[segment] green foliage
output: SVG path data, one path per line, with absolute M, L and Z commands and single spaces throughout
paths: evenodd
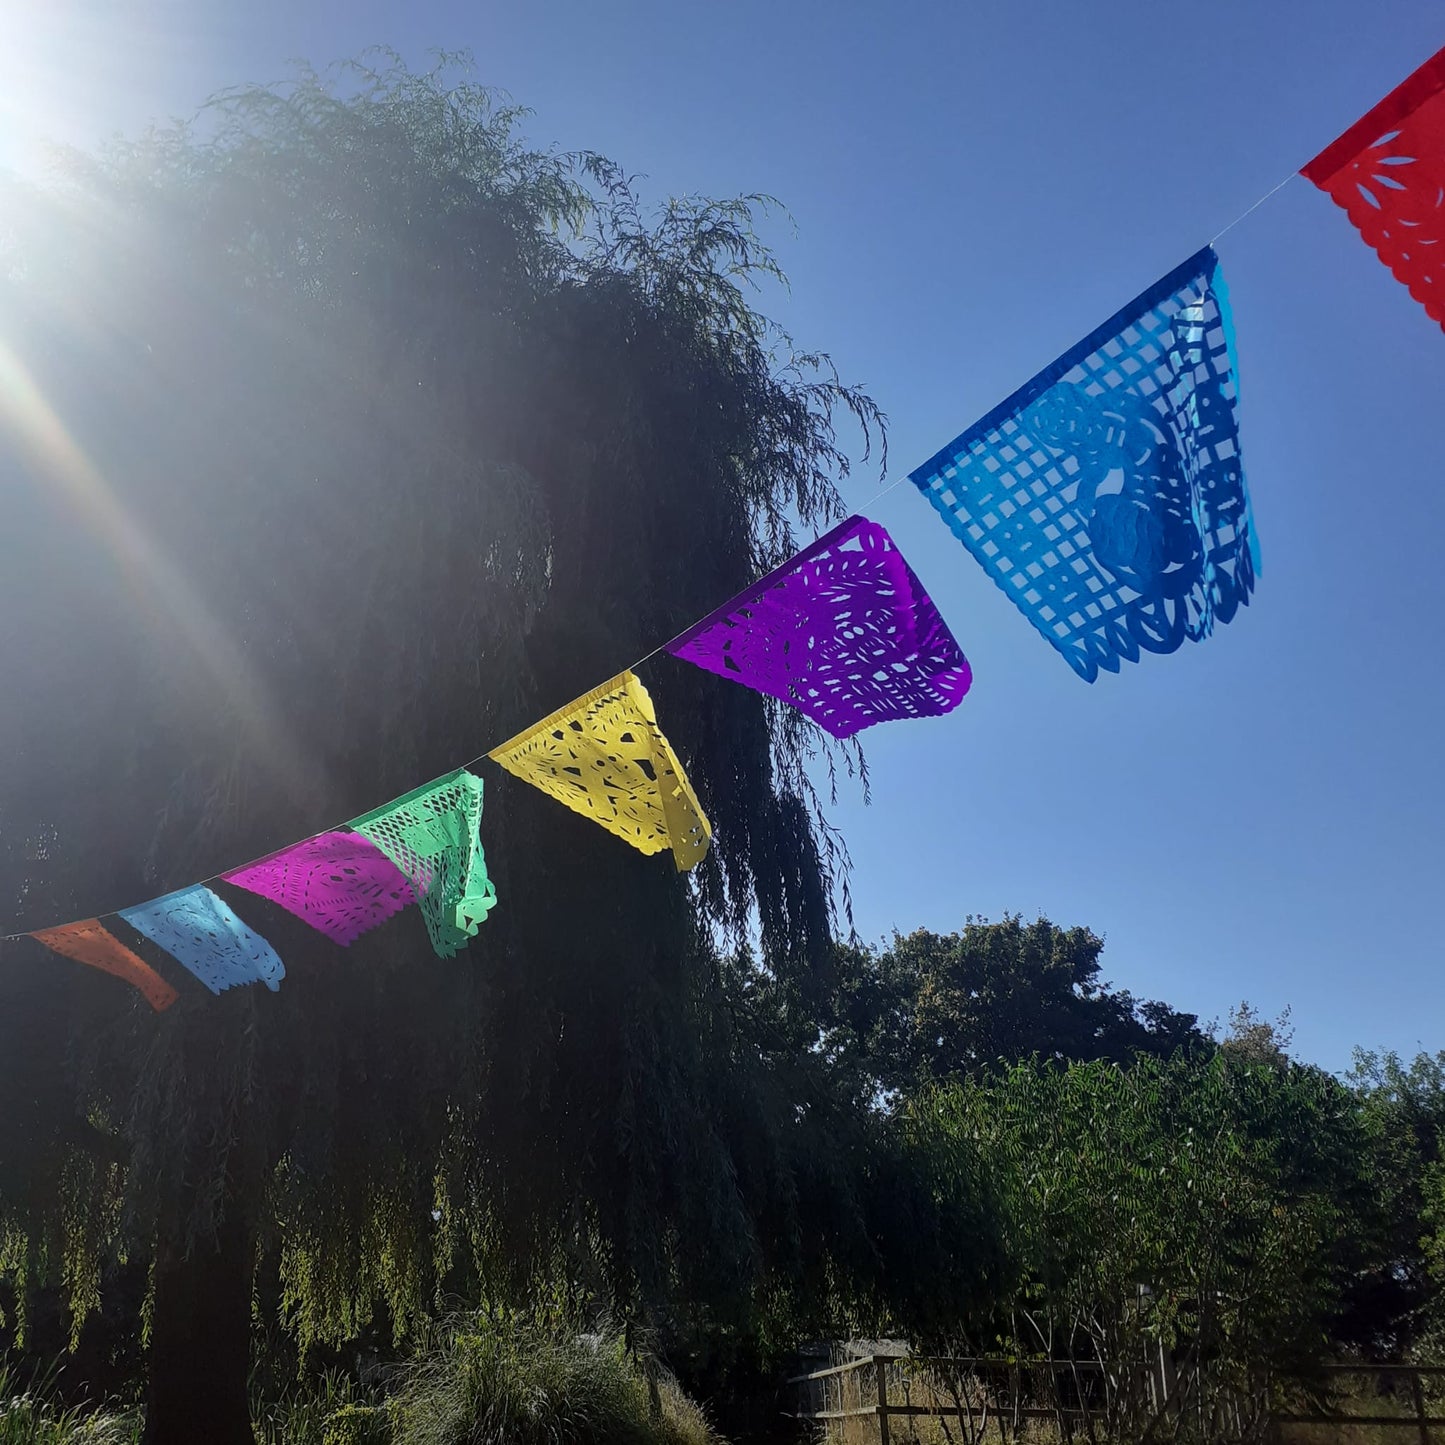
M 415 1364 L 392 1406 L 395 1445 L 713 1445 L 717 1438 L 698 1409 L 657 1366 L 647 1368 L 627 1353 L 619 1336 L 607 1331 L 583 1334 L 482 1317 L 446 1328 L 436 1349 Z
M 0 1361 L 0 1445 L 139 1445 L 140 1421 L 136 1414 L 86 1410 L 80 1407 L 63 1407 L 51 1403 L 44 1385 L 22 1389 L 20 1380 Z
M 916 1127 L 948 1154 L 972 1147 L 983 1155 L 994 1183 L 1012 1275 L 991 1320 L 975 1320 L 974 1339 L 1020 1353 L 1104 1362 L 1102 1417 L 1107 1439 L 1135 1439 L 1160 1407 L 1139 1391 L 1133 1364 L 1168 1350 L 1195 1395 L 1171 1403 L 1206 1438 L 1221 1389 L 1264 1406 L 1274 1381 L 1307 1372 L 1328 1351 L 1328 1327 L 1361 1257 L 1353 1233 L 1375 1205 L 1375 1135 L 1347 1089 L 1317 1069 L 1243 1062 L 1222 1052 L 1208 1060 L 1138 1058 L 1131 1064 L 1021 1065 L 997 1077 L 953 1085 L 915 1104 Z
M 1176 1050 L 1207 1051 L 1208 1043 L 1193 1017 L 1156 1002 L 1141 1002 L 1101 980 L 1101 939 L 1086 928 L 1063 929 L 1042 918 L 1026 924 L 1016 915 L 994 922 L 970 918 L 960 932 L 943 936 L 924 930 L 895 936 L 887 949 L 843 948 L 838 967 L 840 986 L 835 1009 L 825 1026 L 824 1048 L 858 1078 L 862 1092 L 911 1095 L 932 1082 L 981 1075 L 1034 1055 L 1049 1059 L 1123 1061 L 1141 1052 L 1167 1056 Z
M 328 1421 L 322 1434 L 321 1445 L 388 1445 L 391 1438 L 390 1420 L 386 1409 L 380 1406 L 346 1405 L 333 1414 Z
M 222 96 L 195 121 L 71 163 L 56 190 L 4 197 L 8 267 L 0 291 L 8 384 L 0 438 L 13 566 L 0 581 L 0 636 L 9 669 L 1 703 L 0 883 L 17 928 L 138 901 L 362 811 L 440 773 L 612 674 L 787 555 L 795 526 L 818 527 L 840 514 L 841 417 L 878 436 L 879 412 L 752 309 L 752 287 L 777 273 L 754 229 L 763 201 L 675 202 L 649 213 L 610 164 L 526 146 L 516 112 L 444 66 L 424 75 L 388 62 Z M 801 1212 L 841 1178 L 824 1166 L 802 1179 L 796 1124 L 767 1081 L 737 1089 L 717 952 L 756 925 L 763 967 L 802 998 L 825 987 L 844 859 L 809 779 L 812 761 L 857 767 L 788 709 L 660 658 L 646 680 L 714 824 L 714 848 L 692 879 L 680 879 L 509 779 L 489 778 L 483 836 L 502 902 L 462 959 L 438 963 L 405 914 L 342 955 L 266 903 L 234 898 L 288 962 L 284 989 L 187 998 L 155 1018 L 115 983 L 20 944 L 0 976 L 0 1267 L 24 1288 L 63 1276 L 79 1323 L 93 1306 L 102 1260 L 125 1257 L 180 1272 L 223 1219 L 239 1220 L 276 1287 L 265 1291 L 305 1349 L 383 1324 L 404 1334 L 442 1290 L 518 1298 L 558 1268 L 634 1310 L 707 1299 L 735 1312 L 775 1283 L 820 1269 Z M 825 1212 L 851 1223 L 857 1205 L 846 1195 Z
M 1220 1048 L 1241 1061 L 1270 1065 L 1281 1065 L 1287 1062 L 1293 1039 L 1293 1030 L 1290 1024 L 1290 1009 L 1286 1008 L 1274 1022 L 1264 1019 L 1246 1000 L 1230 1010 L 1227 1030 L 1220 1042 Z
M 1422 1349 L 1433 1356 L 1445 1338 L 1445 1195 L 1440 1181 L 1445 1164 L 1445 1054 L 1421 1054 L 1407 1064 L 1395 1054 L 1357 1050 L 1349 1081 L 1380 1136 L 1379 1207 L 1371 1240 L 1376 1260 L 1354 1282 L 1336 1331 L 1345 1342 L 1375 1357 L 1395 1357 Z
M 719 1439 L 699 1408 L 658 1363 L 629 1354 L 619 1335 L 609 1329 L 580 1333 L 559 1323 L 495 1314 L 454 1320 L 432 1327 L 437 1342 L 406 1365 L 398 1391 L 387 1401 L 367 1401 L 343 1373 L 329 1372 L 309 1387 L 296 1387 L 281 1402 L 256 1402 L 254 1420 L 257 1445 L 551 1445 L 718 1445 Z M 138 1445 L 141 1421 L 138 1414 L 65 1408 L 50 1403 L 45 1386 L 26 1390 L 0 1365 L 0 1445 Z
M 747 1243 L 763 1265 L 757 1283 L 738 1312 L 720 1309 L 718 1291 L 679 1300 L 677 1308 L 657 1320 L 674 1357 L 686 1358 L 692 1378 L 709 1378 L 723 1364 L 767 1371 L 793 1352 L 799 1339 L 914 1328 L 988 1298 L 997 1274 L 998 1234 L 984 1162 L 974 1150 L 941 1163 L 916 1137 L 906 1116 L 885 1114 L 854 1094 L 849 1076 L 818 1042 L 816 1015 L 811 1003 L 742 954 L 724 966 L 722 980 L 726 1025 L 709 1054 L 713 1119 L 739 1142 L 734 1153 L 745 1193 L 766 1205 L 756 1216 L 759 1240 Z M 700 1220 L 695 1238 L 715 1237 L 715 1225 Z
M 389 1445 L 390 1431 L 384 1404 L 367 1397 L 345 1372 L 334 1369 L 325 1371 L 318 1380 L 295 1382 L 273 1399 L 267 1399 L 253 1384 L 251 1413 L 257 1445 Z

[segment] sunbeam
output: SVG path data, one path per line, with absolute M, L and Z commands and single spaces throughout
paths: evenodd
M 241 725 L 255 756 L 265 760 L 284 787 L 301 788 L 311 773 L 301 750 L 244 655 L 183 573 L 126 511 L 105 476 L 77 442 L 36 381 L 29 368 L 4 337 L 0 335 L 0 424 L 32 462 L 33 475 L 53 486 L 79 523 L 102 543 L 154 623 L 173 634 L 221 693 Z

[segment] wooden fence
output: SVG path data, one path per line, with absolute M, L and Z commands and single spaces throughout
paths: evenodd
M 1427 1397 L 1427 1381 L 1445 1381 L 1445 1366 L 1374 1364 L 1336 1364 L 1323 1367 L 1322 1372 L 1327 1379 L 1371 1378 L 1408 1389 L 1408 1414 L 1365 1414 L 1311 1411 L 1274 1413 L 1273 1420 L 1277 1425 L 1349 1425 L 1413 1430 L 1420 1445 L 1431 1445 L 1432 1441 L 1445 1443 L 1445 1414 L 1430 1414 L 1430 1403 Z M 1398 1389 L 1391 1389 L 1391 1395 L 1398 1395 Z
M 1069 1434 L 1089 1416 L 1090 1378 L 1103 1368 L 1095 1361 L 998 1359 L 875 1354 L 790 1378 L 801 1395 L 797 1418 L 821 1425 L 829 1436 L 852 1434 L 847 1427 L 875 1422 L 877 1445 L 894 1445 L 893 1421 L 907 1422 L 906 1436 L 912 1439 L 921 1418 L 959 1421 L 968 1411 L 968 1438 L 982 1440 L 992 1419 L 999 1439 L 1017 1436 L 1025 1421 L 1051 1421 Z M 1374 1399 L 1398 1405 L 1395 1413 L 1327 1407 L 1325 1398 L 1340 1391 L 1320 1390 L 1318 1382 L 1293 1389 L 1296 1407 L 1267 1415 L 1267 1437 L 1278 1440 L 1289 1427 L 1370 1427 L 1404 1443 L 1406 1430 L 1422 1445 L 1445 1445 L 1445 1414 L 1430 1412 L 1445 1386 L 1445 1366 L 1382 1364 L 1335 1364 L 1322 1367 L 1318 1375 L 1325 1383 L 1363 1378 L 1375 1381 Z M 1163 1355 L 1157 1363 L 1139 1365 L 1148 1393 L 1161 1410 L 1177 1388 L 1168 1359 Z M 966 1403 L 955 1382 L 946 1401 L 935 1384 L 920 1392 L 926 1397 L 917 1401 L 910 1380 L 955 1381 L 965 1378 L 977 1386 Z M 1047 1397 L 1037 1386 L 1041 1373 L 1052 1377 Z M 1358 1389 L 1348 1397 L 1357 1406 L 1363 1398 Z M 1328 1439 L 1307 1432 L 1300 1439 Z

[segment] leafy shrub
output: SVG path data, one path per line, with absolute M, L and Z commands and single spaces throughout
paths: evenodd
M 1138 1058 L 1131 1066 L 1023 1064 L 999 1076 L 938 1091 L 915 1107 L 909 1124 L 943 1160 L 981 1150 L 995 1183 L 1015 1278 L 986 1345 L 1016 1355 L 1082 1359 L 1097 1367 L 1100 1434 L 1111 1441 L 1184 1437 L 1218 1442 L 1263 1435 L 1280 1381 L 1307 1377 L 1325 1353 L 1328 1325 L 1361 1258 L 1357 1235 L 1367 1233 L 1374 1185 L 1372 1128 L 1341 1083 L 1316 1069 L 1222 1051 L 1210 1060 Z M 1175 1374 L 1155 1387 L 1137 1365 L 1163 1353 Z
M 391 1439 L 386 1409 L 373 1398 L 369 1398 L 348 1373 L 333 1369 L 307 1384 L 295 1387 L 278 1399 L 266 1399 L 253 1382 L 252 1415 L 258 1445 L 388 1445 Z
M 322 1431 L 321 1445 L 389 1445 L 392 1438 L 388 1413 L 384 1407 L 348 1403 L 329 1417 Z
M 454 1323 L 434 1350 L 418 1359 L 391 1407 L 395 1445 L 717 1445 L 718 1439 L 699 1409 L 664 1371 L 646 1368 L 628 1353 L 616 1333 L 577 1334 L 524 1321 L 472 1319 Z

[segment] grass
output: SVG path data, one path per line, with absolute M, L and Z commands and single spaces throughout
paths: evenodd
M 76 1407 L 64 1408 L 52 1404 L 43 1381 L 24 1388 L 7 1367 L 0 1362 L 0 1445 L 136 1445 L 140 1438 L 141 1420 L 134 1412 L 88 1411 Z
M 252 1416 L 257 1445 L 390 1445 L 391 1439 L 385 1407 L 358 1388 L 350 1376 L 334 1369 L 306 1388 L 297 1388 L 283 1398 L 271 1401 L 253 1397 Z
M 467 1316 L 438 1329 L 436 1343 L 405 1367 L 389 1400 L 364 1394 L 344 1373 L 333 1373 L 285 1398 L 252 1404 L 257 1445 L 724 1445 L 698 1407 L 666 1372 L 638 1361 L 611 1330 L 582 1334 L 512 1319 L 501 1322 Z M 27 1388 L 0 1364 L 0 1445 L 139 1445 L 140 1412 L 63 1408 L 53 1403 L 45 1383 Z
M 452 1325 L 436 1349 L 414 1364 L 390 1407 L 393 1435 L 389 1445 L 721 1445 L 703 1414 L 664 1371 L 648 1371 L 625 1350 L 619 1337 L 610 1331 L 581 1335 L 513 1321 L 501 1324 L 476 1319 Z

